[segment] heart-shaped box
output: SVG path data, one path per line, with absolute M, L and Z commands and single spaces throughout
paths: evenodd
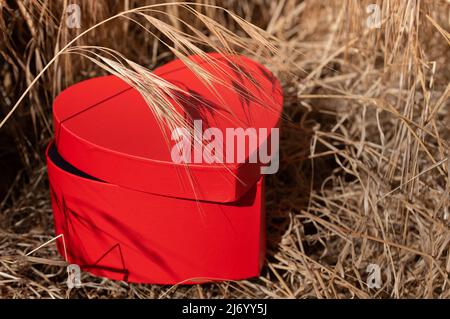
M 247 160 L 271 139 L 269 134 L 245 148 L 245 161 L 237 163 L 174 163 L 169 146 L 170 129 L 158 121 L 139 92 L 115 76 L 105 76 L 81 82 L 66 89 L 55 99 L 53 110 L 55 130 L 55 140 L 47 150 L 48 171 L 52 197 L 56 234 L 64 235 L 58 243 L 60 254 L 67 254 L 68 261 L 96 275 L 133 282 L 169 284 L 216 280 L 234 280 L 257 276 L 263 263 L 265 248 L 265 230 L 264 183 L 261 174 L 261 163 Z M 270 130 L 278 125 L 282 108 L 282 92 L 278 80 L 263 66 L 245 57 L 210 54 L 207 61 L 195 55 L 189 58 L 219 80 L 210 85 L 196 75 L 180 60 L 173 61 L 155 70 L 154 74 L 191 94 L 196 100 L 189 102 L 189 119 L 201 119 L 205 128 L 215 127 L 224 132 L 229 128 L 250 128 Z

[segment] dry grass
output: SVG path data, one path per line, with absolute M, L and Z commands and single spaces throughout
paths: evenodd
M 189 15 L 182 6 L 166 6 L 163 11 L 171 16 L 166 21 L 162 12 L 154 15 L 180 31 L 190 32 L 184 21 L 206 35 L 198 45 L 201 50 L 222 49 L 233 39 L 245 45 L 233 44 L 233 49 L 261 60 L 282 79 L 285 95 L 285 115 L 287 120 L 283 123 L 280 172 L 267 180 L 268 242 L 267 263 L 260 277 L 252 280 L 184 287 L 128 284 L 82 275 L 83 288 L 67 291 L 65 265 L 52 243 L 29 256 L 25 255 L 54 236 L 43 152 L 43 148 L 51 138 L 51 100 L 63 87 L 82 79 L 104 73 L 97 65 L 78 56 L 62 55 L 47 70 L 1 129 L 0 142 L 0 195 L 6 195 L 0 205 L 0 297 L 89 298 L 122 297 L 145 298 L 199 297 L 262 298 L 405 298 L 450 298 L 450 188 L 449 151 L 450 129 L 449 97 L 450 93 L 449 2 L 424 0 L 342 1 L 220 1 L 204 0 L 203 4 L 224 6 L 239 17 L 262 28 L 265 32 L 250 34 L 224 11 L 208 6 L 191 6 L 229 31 L 225 42 L 197 16 Z M 82 2 L 82 29 L 65 29 L 61 1 L 17 1 L 0 1 L 1 57 L 4 61 L 0 66 L 1 119 L 5 117 L 28 86 L 62 48 L 84 30 L 122 11 L 154 3 L 150 1 L 127 1 L 111 7 L 106 1 Z M 160 27 L 151 26 L 156 38 L 144 33 L 132 20 L 109 21 L 75 42 L 76 47 L 97 46 L 110 48 L 141 64 L 152 68 L 173 58 L 175 52 L 155 39 L 160 38 L 182 54 L 184 42 L 177 43 Z M 383 271 L 382 289 L 368 289 L 365 269 L 370 262 L 380 265 Z M 366 27 L 366 4 L 378 3 L 381 9 L 382 25 L 379 30 Z

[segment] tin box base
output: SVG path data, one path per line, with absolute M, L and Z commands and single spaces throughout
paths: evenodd
M 206 202 L 168 197 L 136 191 L 101 181 L 78 170 L 60 157 L 53 142 L 47 150 L 48 173 L 52 198 L 56 235 L 63 234 L 58 240 L 58 249 L 61 255 L 67 258 L 69 263 L 78 264 L 82 270 L 87 271 L 95 275 L 130 282 L 165 284 L 188 284 L 211 281 L 236 280 L 258 276 L 264 260 L 265 248 L 265 218 L 264 185 L 262 177 L 239 201 L 231 203 Z

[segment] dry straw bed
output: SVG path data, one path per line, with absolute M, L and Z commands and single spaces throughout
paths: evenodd
M 186 297 L 269 298 L 450 298 L 450 176 L 449 165 L 450 123 L 449 101 L 450 87 L 450 2 L 442 0 L 301 1 L 287 0 L 216 1 L 203 0 L 188 4 L 156 1 L 106 1 L 0 0 L 0 99 L 0 298 L 182 298 Z M 179 120 L 165 99 L 172 89 L 154 77 L 141 65 L 151 69 L 171 59 L 209 51 L 236 52 L 247 55 L 267 65 L 283 81 L 285 119 L 282 126 L 280 171 L 267 179 L 267 261 L 260 277 L 250 280 L 187 286 L 137 285 L 103 279 L 82 273 L 83 288 L 68 290 L 66 283 L 66 264 L 56 251 L 43 147 L 52 139 L 51 101 L 60 90 L 77 81 L 109 72 L 119 75 L 137 87 L 161 119 L 177 125 Z M 67 29 L 65 7 L 77 2 L 81 9 L 81 28 Z M 383 285 L 378 289 L 368 288 L 366 268 L 370 264 L 380 265 Z M 380 10 L 380 26 L 374 28 L 373 11 L 366 11 L 370 3 Z M 189 65 L 209 84 L 215 80 L 194 65 Z

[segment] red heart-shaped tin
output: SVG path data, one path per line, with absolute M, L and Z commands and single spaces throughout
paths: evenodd
M 81 82 L 63 91 L 54 102 L 55 141 L 47 150 L 48 170 L 54 215 L 56 235 L 64 235 L 57 240 L 60 254 L 67 255 L 68 262 L 78 264 L 82 269 L 101 276 L 133 282 L 169 284 L 201 282 L 211 280 L 234 280 L 257 276 L 263 263 L 265 250 L 265 222 L 264 183 L 260 173 L 261 163 L 200 163 L 182 164 L 173 162 L 167 140 L 168 128 L 160 125 L 139 92 L 115 76 L 105 76 Z M 209 54 L 215 62 L 215 68 L 196 56 L 190 58 L 212 74 L 221 78 L 223 82 L 214 84 L 214 89 L 221 94 L 219 98 L 179 59 L 156 69 L 154 73 L 169 82 L 188 91 L 201 100 L 201 105 L 209 105 L 211 112 L 194 112 L 193 118 L 200 117 L 207 128 L 213 126 L 221 130 L 229 128 L 276 128 L 282 109 L 282 97 L 280 84 L 267 69 L 245 57 L 226 57 L 216 54 Z M 269 136 L 246 148 L 246 159 L 259 150 Z M 251 95 L 237 94 L 240 87 L 245 87 Z M 223 71 L 217 72 L 217 65 Z

